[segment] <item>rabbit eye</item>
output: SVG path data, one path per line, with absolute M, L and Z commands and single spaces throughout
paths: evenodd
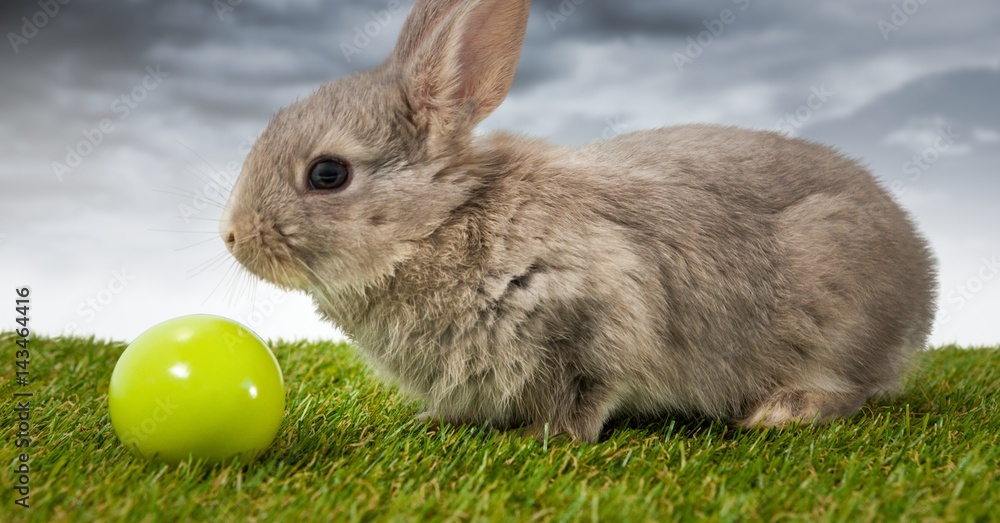
M 313 164 L 310 170 L 308 182 L 309 186 L 312 190 L 335 190 L 344 188 L 350 180 L 351 176 L 351 169 L 347 162 L 337 159 L 323 159 Z

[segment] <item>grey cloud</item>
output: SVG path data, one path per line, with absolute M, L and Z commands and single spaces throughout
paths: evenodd
M 154 189 L 200 191 L 205 183 L 190 173 L 192 161 L 204 169 L 227 170 L 242 159 L 244 141 L 258 133 L 278 108 L 313 91 L 326 80 L 376 66 L 388 54 L 413 0 L 403 0 L 403 11 L 384 17 L 389 0 L 289 1 L 245 0 L 220 17 L 209 0 L 103 2 L 95 0 L 73 0 L 15 55 L 5 38 L 2 50 L 0 145 L 0 204 L 11 210 L 0 227 L 9 237 L 3 246 L 29 240 L 39 259 L 62 259 L 78 248 L 91 266 L 143 259 L 189 239 L 142 234 L 147 228 L 195 227 L 176 218 L 185 198 L 155 193 Z M 540 135 L 557 143 L 578 144 L 642 127 L 693 120 L 767 127 L 804 102 L 814 84 L 837 89 L 837 96 L 800 130 L 803 136 L 829 143 L 865 160 L 889 183 L 899 178 L 913 151 L 905 145 L 907 128 L 939 118 L 967 134 L 1000 129 L 998 70 L 985 64 L 998 61 L 1000 10 L 994 0 L 929 1 L 885 42 L 876 22 L 891 15 L 894 0 L 826 0 L 806 3 L 783 0 L 752 0 L 745 12 L 732 0 L 652 2 L 643 0 L 585 0 L 553 28 L 545 12 L 558 12 L 564 0 L 536 0 L 516 81 L 508 102 L 483 126 Z M 976 255 L 953 237 L 1000 250 L 986 224 L 968 224 L 989 213 L 999 188 L 996 173 L 1000 143 L 966 138 L 960 149 L 942 157 L 905 197 L 949 260 Z M 116 128 L 64 183 L 58 183 L 49 166 L 104 118 L 115 119 Z M 171 74 L 123 121 L 111 109 L 112 100 L 142 83 L 145 67 L 158 65 Z M 681 75 L 673 61 L 726 7 L 737 17 Z M 21 18 L 37 11 L 37 1 L 0 3 L 0 30 L 18 32 Z M 379 28 L 348 61 L 341 49 L 373 22 Z M 13 221 L 34 235 L 11 234 Z M 209 227 L 215 208 L 198 215 Z
M 583 2 L 570 0 L 545 0 L 540 2 L 535 2 L 533 14 L 545 23 L 539 25 L 560 38 L 575 38 L 584 40 L 617 39 L 640 36 L 686 36 L 703 30 L 702 20 L 718 15 L 721 9 L 714 10 L 706 3 L 648 2 L 613 2 L 597 0 L 588 0 Z M 732 2 L 726 2 L 722 8 L 733 6 Z
M 996 165 L 1000 165 L 1000 144 L 976 143 L 973 130 L 996 128 L 1000 122 L 1000 105 L 988 102 L 1000 93 L 1000 70 L 972 69 L 932 75 L 906 85 L 898 90 L 877 98 L 848 117 L 818 124 L 804 129 L 804 136 L 818 141 L 837 144 L 848 153 L 868 160 L 877 166 L 887 182 L 906 181 L 909 176 L 901 170 L 917 154 L 922 155 L 925 149 L 933 147 L 933 143 L 919 144 L 917 151 L 888 139 L 893 133 L 915 126 L 917 131 L 930 133 L 934 140 L 939 135 L 956 143 L 938 142 L 953 151 L 932 152 L 927 155 L 936 159 L 933 174 L 919 177 L 920 186 L 929 189 L 976 195 L 985 193 L 993 195 L 1000 194 L 1000 177 L 995 176 Z

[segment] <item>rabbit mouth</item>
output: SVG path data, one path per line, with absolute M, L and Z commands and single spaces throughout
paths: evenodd
M 231 230 L 224 238 L 227 248 L 236 260 L 252 274 L 261 279 L 287 290 L 307 290 L 310 286 L 309 274 L 313 273 L 312 269 L 296 255 L 290 243 L 290 235 L 278 227 L 274 227 L 263 230 L 258 229 L 248 234 L 239 235 Z
M 275 256 L 267 255 L 262 255 L 249 262 L 237 258 L 241 265 L 256 276 L 285 290 L 305 290 L 309 288 L 308 280 L 302 276 L 299 266 L 305 267 L 303 262 L 296 258 L 279 255 Z
M 252 274 L 261 279 L 287 290 L 302 290 L 308 286 L 300 275 L 300 271 L 296 266 L 305 264 L 296 258 L 288 255 L 262 252 L 251 253 L 252 249 L 234 249 L 233 254 L 237 261 Z

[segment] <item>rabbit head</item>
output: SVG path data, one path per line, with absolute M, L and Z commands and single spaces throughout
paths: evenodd
M 271 121 L 250 152 L 224 211 L 220 232 L 234 257 L 256 275 L 282 287 L 304 290 L 318 285 L 333 290 L 339 287 L 362 288 L 391 273 L 395 265 L 407 257 L 414 243 L 430 235 L 475 187 L 475 180 L 440 182 L 467 155 L 474 127 L 500 104 L 510 89 L 525 33 L 530 2 L 502 0 L 450 1 L 418 1 L 391 56 L 379 68 L 330 82 L 305 99 L 281 110 Z

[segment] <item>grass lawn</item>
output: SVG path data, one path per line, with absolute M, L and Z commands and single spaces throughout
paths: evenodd
M 374 380 L 348 345 L 275 342 L 273 348 L 285 374 L 289 406 L 276 444 L 252 467 L 156 466 L 137 461 L 122 448 L 109 423 L 106 396 L 111 370 L 126 345 L 78 338 L 32 339 L 31 389 L 34 393 L 30 509 L 14 506 L 15 431 L 12 336 L 0 334 L 7 359 L 0 377 L 3 427 L 0 521 L 212 520 L 217 521 L 415 520 L 665 521 L 669 520 L 910 521 L 1000 521 L 1000 418 L 997 414 L 1000 383 L 1000 351 L 944 349 L 924 353 L 904 396 L 870 404 L 852 419 L 823 426 L 780 431 L 739 431 L 718 422 L 676 419 L 622 420 L 607 428 L 600 444 L 584 445 L 555 440 L 544 443 L 475 426 L 428 428 L 410 420 L 419 407 Z

